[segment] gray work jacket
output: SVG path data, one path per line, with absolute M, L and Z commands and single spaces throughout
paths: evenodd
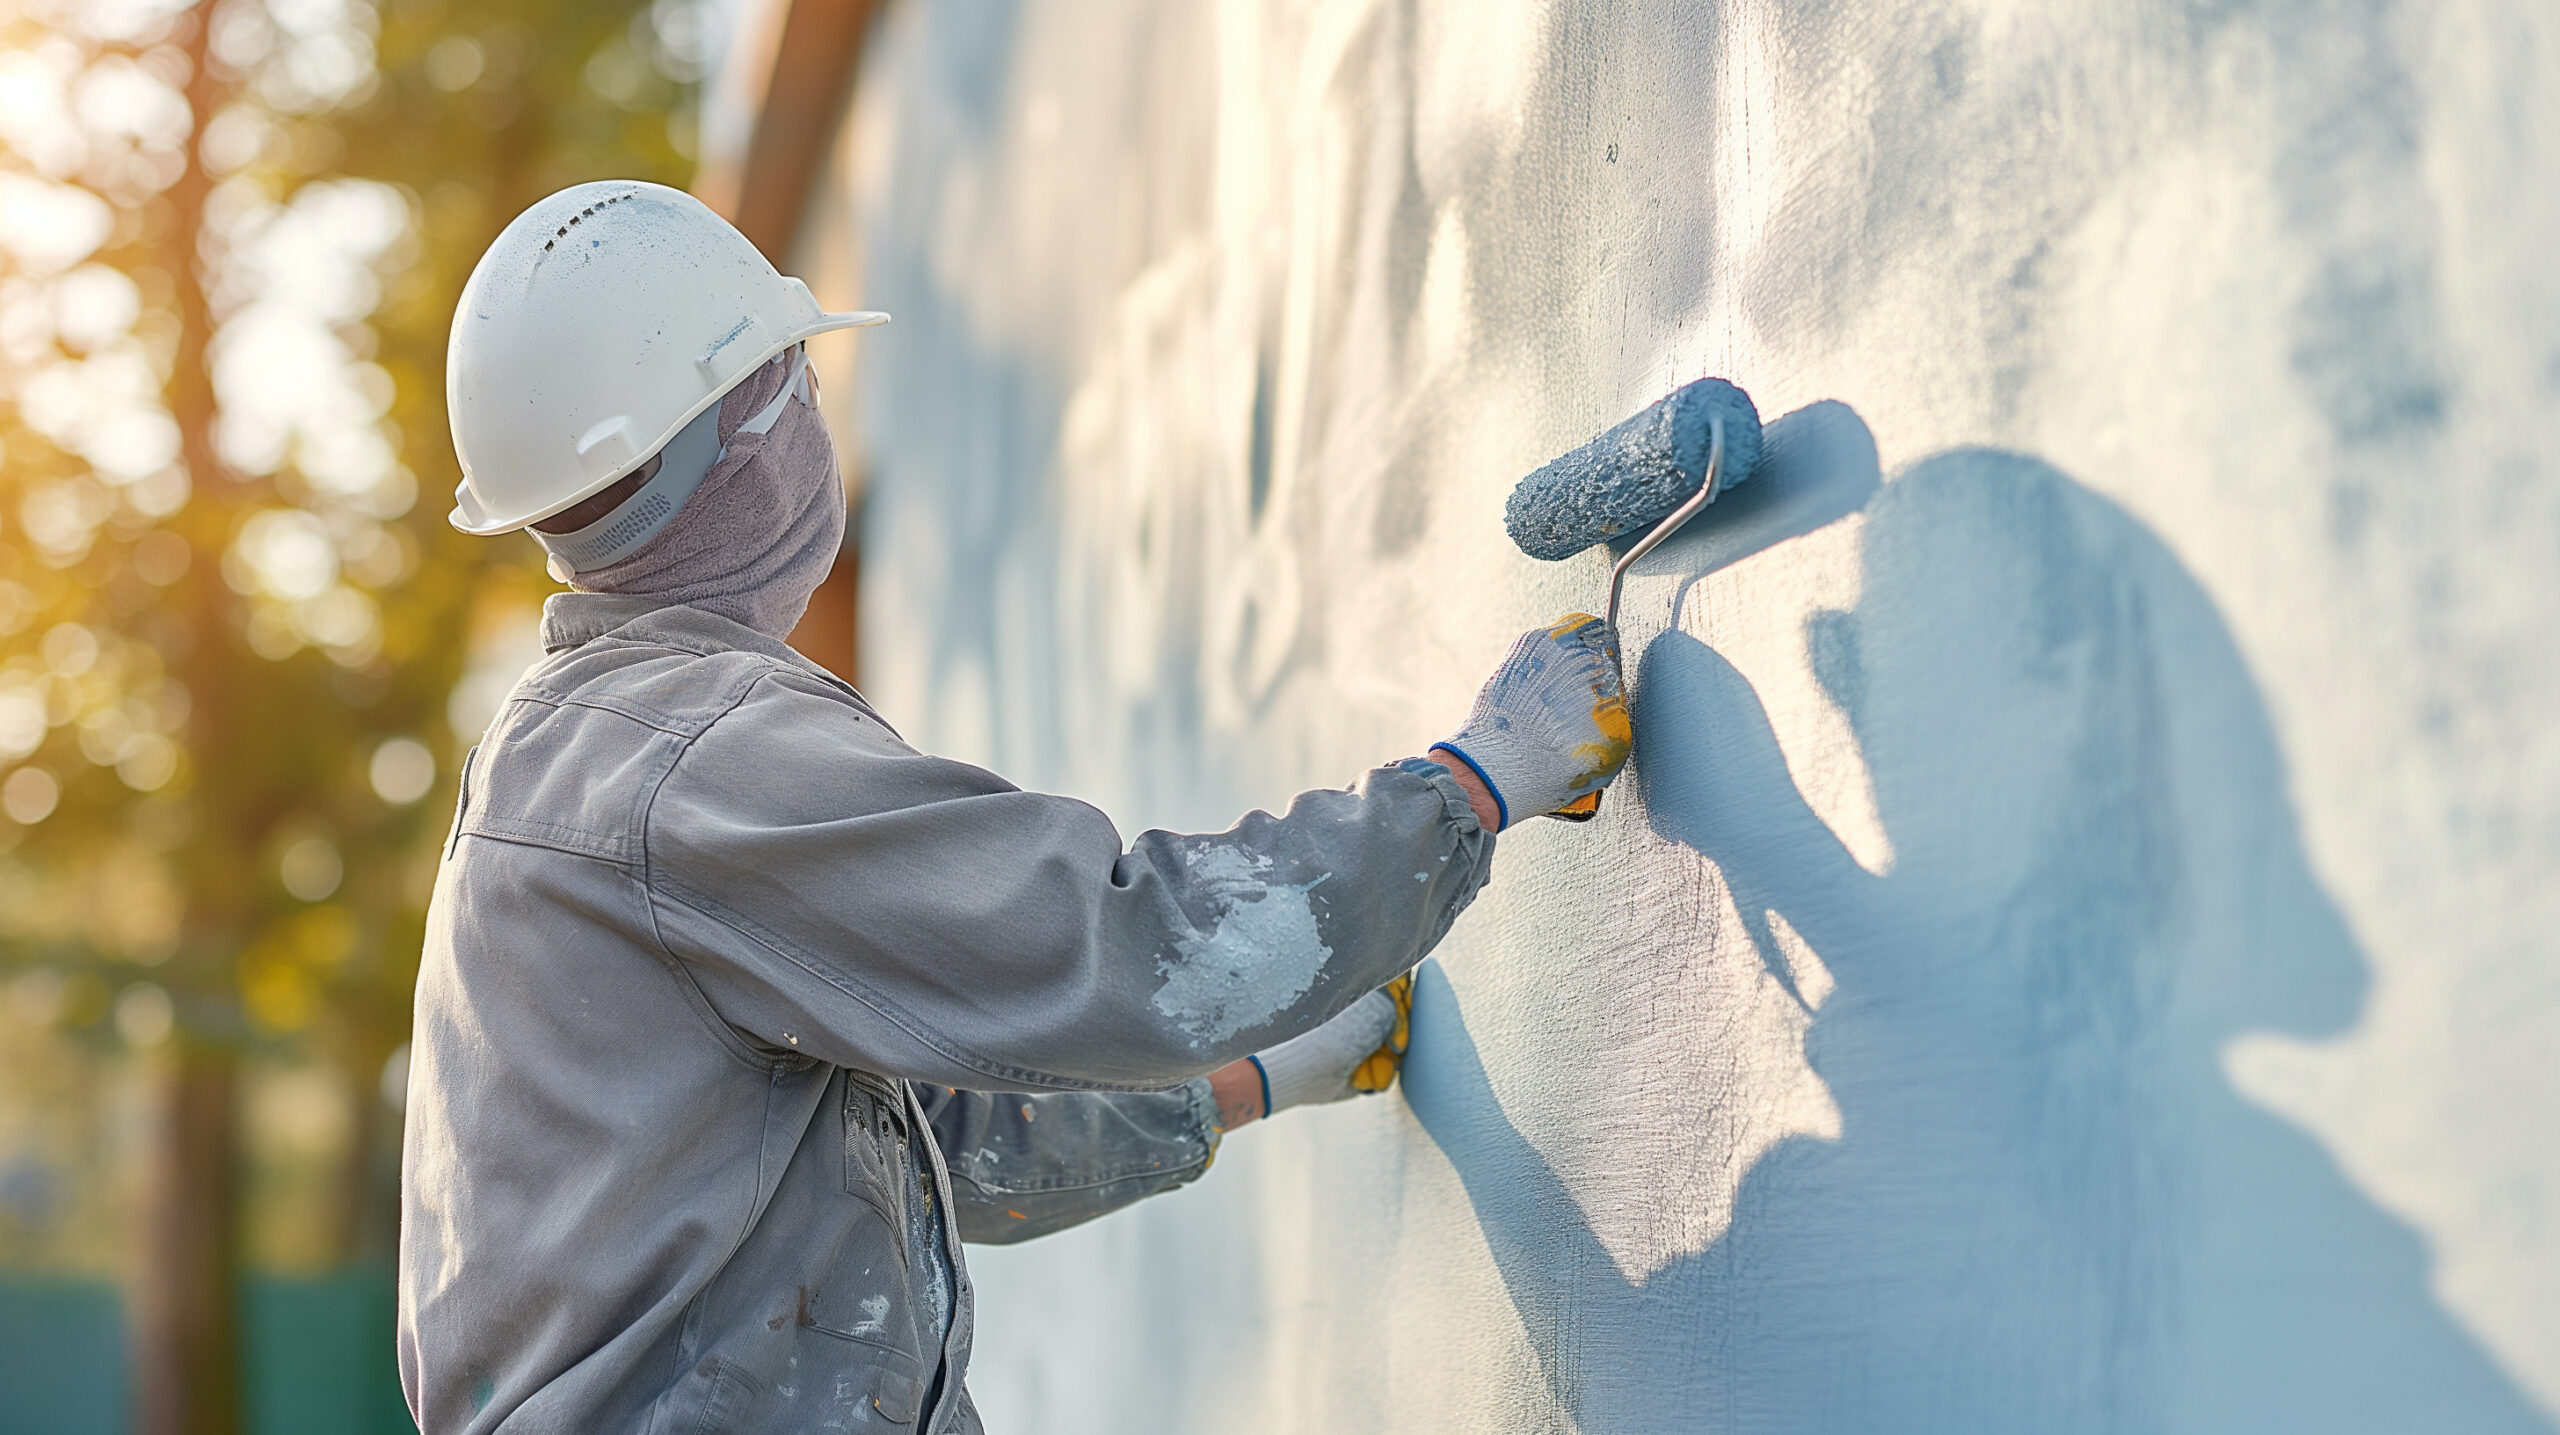
M 1204 1073 L 1318 1023 L 1422 958 L 1485 881 L 1493 845 L 1444 769 L 1410 760 L 1208 836 L 1148 832 L 1128 847 L 1100 811 L 913 750 L 848 686 L 768 637 L 704 611 L 627 597 L 567 593 L 545 609 L 545 660 L 525 675 L 469 761 L 431 907 L 418 985 L 403 1168 L 398 1362 L 422 1432 L 977 1431 L 963 1382 L 973 1320 L 959 1240 L 1013 1240 L 1071 1224 L 1198 1175 L 1216 1142 Z

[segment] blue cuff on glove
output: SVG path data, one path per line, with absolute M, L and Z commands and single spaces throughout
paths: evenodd
M 1262 1098 L 1264 1105 L 1263 1118 L 1268 1119 L 1272 1113 L 1272 1098 L 1268 1073 L 1259 1055 L 1248 1055 L 1247 1060 L 1252 1064 L 1257 1073 Z
M 1484 785 L 1497 803 L 1498 829 L 1507 829 L 1510 824 L 1507 801 L 1496 782 L 1477 759 L 1453 743 L 1445 740 L 1433 745 L 1433 750 L 1447 750 L 1460 759 Z

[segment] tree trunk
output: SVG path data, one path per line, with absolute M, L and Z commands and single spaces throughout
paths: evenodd
M 131 1377 L 138 1435 L 235 1435 L 243 1428 L 239 1317 L 239 1125 L 229 957 L 237 951 L 239 878 L 236 827 L 219 808 L 220 755 L 229 736 L 223 708 L 224 606 L 215 573 L 226 528 L 208 494 L 224 481 L 211 438 L 216 405 L 207 364 L 212 324 L 200 259 L 210 181 L 201 156 L 202 131 L 224 99 L 224 88 L 209 62 L 213 0 L 199 0 L 176 33 L 190 66 L 185 91 L 193 122 L 184 168 L 165 196 L 171 210 L 163 263 L 176 285 L 179 331 L 164 394 L 198 498 L 176 525 L 198 549 L 186 579 L 188 634 L 174 658 L 191 699 L 189 740 L 201 763 L 195 799 L 200 830 L 180 859 L 189 891 L 191 937 L 168 974 L 181 1019 L 163 1066 L 131 1302 Z
M 181 1038 L 162 1075 L 154 1135 L 155 1157 L 145 1200 L 141 1260 L 133 1284 L 133 1382 L 137 1435 L 235 1435 L 242 1429 L 238 1306 L 237 1133 L 236 1066 L 229 1051 Z

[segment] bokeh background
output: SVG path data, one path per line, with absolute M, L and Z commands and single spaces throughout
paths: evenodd
M 0 1432 L 222 1430 L 363 1432 L 408 1429 L 392 1366 L 390 1285 L 406 1031 L 422 918 L 458 758 L 531 653 L 530 618 L 546 587 L 532 544 L 464 540 L 443 521 L 455 474 L 442 406 L 442 359 L 451 306 L 480 249 L 519 208 L 560 185 L 612 175 L 688 184 L 722 11 L 691 0 L 14 0 L 0 10 Z

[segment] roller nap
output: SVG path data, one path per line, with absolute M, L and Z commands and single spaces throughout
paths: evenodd
M 1523 479 L 1510 496 L 1505 517 L 1510 536 L 1530 557 L 1559 561 L 1593 545 L 1642 531 L 1696 493 L 1702 483 L 1710 449 L 1710 417 L 1721 416 L 1726 430 L 1723 487 L 1730 488 L 1750 477 L 1761 449 L 1761 428 L 1756 409 L 1745 391 L 1719 378 L 1692 382 Z

